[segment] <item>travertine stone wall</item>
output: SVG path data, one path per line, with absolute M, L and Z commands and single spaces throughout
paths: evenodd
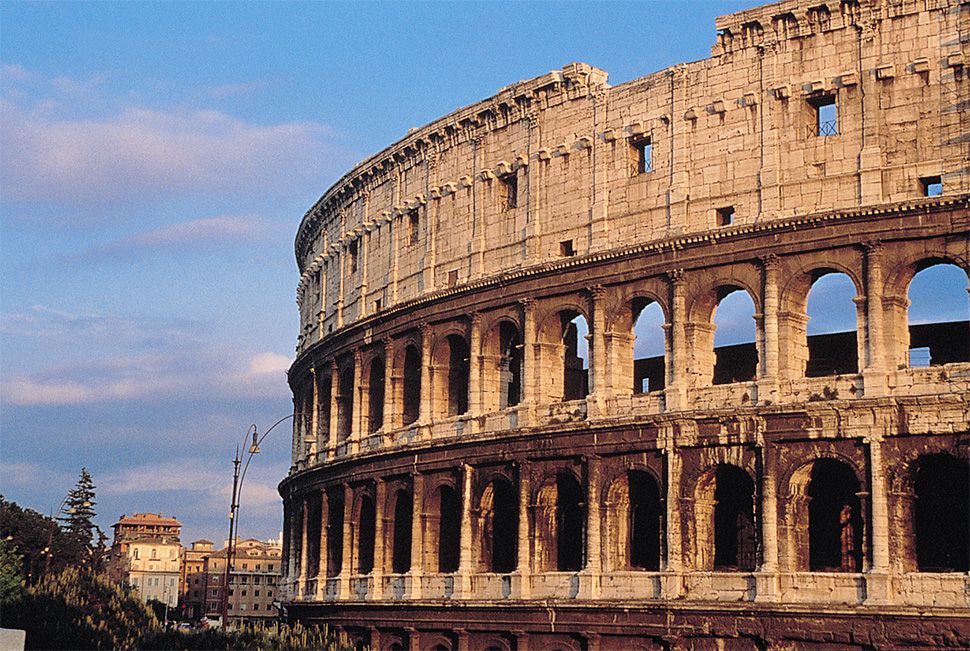
M 604 71 L 580 63 L 501 89 L 495 96 L 422 127 L 350 171 L 307 212 L 296 237 L 301 331 L 289 379 L 295 399 L 292 468 L 283 483 L 287 601 L 292 617 L 332 623 L 373 648 L 839 648 L 958 647 L 970 645 L 966 564 L 948 541 L 968 546 L 965 477 L 970 466 L 970 340 L 967 322 L 923 325 L 909 323 L 909 283 L 926 267 L 949 263 L 970 274 L 969 110 L 965 60 L 970 16 L 958 0 L 787 1 L 718 18 L 712 56 L 611 88 Z M 838 371 L 817 373 L 819 341 L 807 336 L 807 300 L 814 282 L 828 273 L 845 273 L 855 288 L 856 328 L 827 351 Z M 730 349 L 714 348 L 715 308 L 732 290 L 746 293 L 754 307 L 754 343 Z M 634 322 L 647 304 L 659 306 L 664 322 L 653 333 L 664 355 L 646 360 L 634 356 Z M 925 514 L 938 493 L 955 501 L 948 536 Z M 930 366 L 910 365 L 910 346 L 931 348 Z M 834 104 L 835 122 L 820 124 L 819 106 Z M 967 293 L 959 288 L 947 299 L 966 306 Z M 948 488 L 933 487 L 933 474 L 953 479 Z

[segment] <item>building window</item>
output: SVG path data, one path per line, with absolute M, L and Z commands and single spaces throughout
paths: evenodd
M 350 264 L 351 268 L 349 273 L 354 274 L 358 271 L 358 244 L 356 240 L 351 242 L 349 246 Z M 247 570 L 247 564 L 243 564 L 243 568 Z
M 259 584 L 260 582 L 260 578 L 259 576 L 255 576 L 254 578 L 253 576 L 253 583 L 255 584 Z
M 518 204 L 518 196 L 517 177 L 516 173 L 512 172 L 498 177 L 500 184 L 500 198 L 503 212 L 516 208 Z
M 924 177 L 919 179 L 922 195 L 926 197 L 934 197 L 942 195 L 943 188 L 941 176 L 937 175 L 937 176 Z
M 809 103 L 813 107 L 815 115 L 815 123 L 813 131 L 814 135 L 820 137 L 834 136 L 839 135 L 837 115 L 837 109 L 836 100 L 834 95 L 823 95 L 809 99 Z
M 574 247 L 573 240 L 565 240 L 560 242 L 560 257 L 571 257 L 575 255 L 575 251 Z
M 257 603 L 253 605 L 253 611 L 260 610 L 260 604 Z
M 229 596 L 233 596 L 234 595 L 234 591 L 233 589 L 229 589 L 228 594 Z M 215 591 L 213 591 L 213 594 L 215 594 Z
M 649 173 L 653 171 L 652 162 L 652 141 L 650 137 L 631 140 L 631 145 L 635 160 L 634 175 Z
M 459 274 L 458 270 L 450 270 L 448 273 L 448 287 L 451 288 L 457 286 L 459 278 Z
M 735 209 L 732 205 L 725 207 L 719 208 L 716 210 L 717 218 L 717 226 L 725 226 L 730 225 L 734 222 Z
M 268 563 L 268 571 L 272 572 L 274 570 L 274 566 L 271 562 L 269 565 Z
M 247 596 L 247 590 L 243 589 L 245 590 L 242 590 L 241 594 L 243 597 Z
M 258 590 L 254 590 L 254 595 L 255 597 L 259 597 L 260 595 L 260 590 L 256 589 Z
M 408 227 L 408 238 L 407 242 L 410 246 L 418 243 L 420 234 L 420 225 L 419 212 L 417 208 L 411 210 L 407 213 Z

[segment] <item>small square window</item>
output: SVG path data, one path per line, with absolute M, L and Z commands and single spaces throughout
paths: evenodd
M 571 257 L 575 255 L 575 252 L 573 244 L 573 240 L 560 241 L 560 257 Z
M 839 135 L 837 109 L 836 100 L 834 95 L 824 95 L 812 98 L 808 101 L 814 109 L 815 115 L 815 123 L 813 131 L 815 136 L 822 137 L 835 136 Z
M 458 284 L 459 274 L 458 270 L 452 270 L 448 272 L 448 288 L 454 287 Z
M 255 605 L 254 603 L 253 609 L 254 611 L 260 609 L 260 604 L 256 603 Z
M 499 177 L 501 194 L 502 210 L 507 211 L 516 208 L 518 204 L 517 174 L 513 172 Z
M 924 177 L 919 179 L 923 196 L 930 197 L 934 197 L 942 195 L 943 188 L 941 176 L 932 176 L 930 177 Z
M 408 211 L 408 244 L 411 245 L 417 244 L 420 238 L 420 223 L 419 212 L 417 208 Z
M 717 226 L 724 226 L 731 225 L 734 220 L 735 210 L 733 206 L 728 206 L 726 207 L 718 208 L 716 212 L 717 214 Z
M 258 590 L 254 590 L 254 595 L 255 597 L 259 597 L 260 595 L 260 590 L 256 589 Z
M 631 141 L 631 145 L 633 149 L 636 160 L 635 174 L 638 175 L 652 172 L 652 140 L 649 138 L 642 138 Z

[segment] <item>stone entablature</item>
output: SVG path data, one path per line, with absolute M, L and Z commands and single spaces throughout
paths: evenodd
M 349 172 L 305 215 L 296 243 L 300 269 L 301 349 L 349 324 L 442 289 L 464 286 L 492 276 L 547 263 L 565 255 L 594 255 L 621 247 L 715 231 L 720 210 L 731 209 L 732 225 L 752 225 L 826 211 L 846 212 L 919 199 L 923 180 L 941 177 L 943 196 L 959 196 L 969 190 L 960 135 L 969 128 L 966 111 L 953 110 L 966 90 L 958 32 L 958 2 L 933 3 L 783 3 L 719 18 L 720 37 L 712 58 L 678 66 L 611 88 L 604 72 L 581 63 L 507 87 L 494 96 L 419 129 Z M 832 135 L 818 135 L 816 119 L 820 100 L 834 100 L 835 124 Z M 647 169 L 639 170 L 640 148 L 649 147 Z M 515 207 L 508 206 L 509 180 L 514 184 Z M 765 27 L 758 43 L 755 22 Z

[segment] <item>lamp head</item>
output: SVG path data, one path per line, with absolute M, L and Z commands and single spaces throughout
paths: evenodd
M 260 452 L 260 449 L 258 443 L 258 436 L 257 431 L 255 425 L 253 428 L 253 436 L 252 443 L 249 449 L 250 454 L 256 454 Z

